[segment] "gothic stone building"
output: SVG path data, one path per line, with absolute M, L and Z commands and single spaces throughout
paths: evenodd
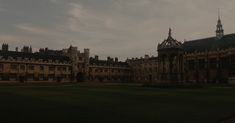
M 173 82 L 182 82 L 183 78 L 183 54 L 182 43 L 172 38 L 171 33 L 171 29 L 169 29 L 169 34 L 167 39 L 165 40 L 160 44 L 158 44 L 158 78 L 159 82 L 168 82 L 166 83 Z
M 79 52 L 76 47 L 71 47 L 67 49 L 61 50 L 55 51 L 57 50 L 50 50 L 47 48 L 41 49 L 37 52 L 33 53 L 31 47 L 25 46 L 23 48 L 20 52 L 17 47 L 15 51 L 9 51 L 8 44 L 3 44 L 0 53 L 0 81 L 23 82 L 41 82 L 45 81 L 54 82 L 67 82 L 76 81 L 83 76 L 85 76 L 85 72 L 87 68 L 89 56 L 89 49 L 85 49 L 83 54 Z
M 127 59 L 127 61 L 126 61 L 129 65 L 131 71 L 131 75 L 132 81 L 137 82 L 154 82 L 158 80 L 158 58 L 153 56 L 151 57 L 148 56 L 150 55 L 145 55 L 145 57 L 137 58 Z
M 219 17 L 217 25 L 216 36 L 198 40 L 188 41 L 183 44 L 184 55 L 183 60 L 184 58 L 184 80 L 187 81 L 195 82 L 208 83 L 234 83 L 235 71 L 235 34 L 232 34 L 224 35 L 224 30 L 223 30 L 220 18 Z
M 157 49 L 158 53 L 158 57 L 153 58 L 137 59 L 128 59 L 127 61 L 132 69 L 132 76 L 134 81 L 150 82 L 157 83 L 228 83 L 232 84 L 235 83 L 235 34 L 224 35 L 224 32 L 220 18 L 219 18 L 217 23 L 216 36 L 207 38 L 194 40 L 190 41 L 186 41 L 183 43 L 173 38 L 171 32 L 171 28 L 169 31 L 168 38 L 158 45 Z
M 130 82 L 131 78 L 130 79 L 131 75 L 129 64 L 128 64 L 125 62 L 118 61 L 118 58 L 112 59 L 114 58 L 108 57 L 107 56 L 107 60 L 100 60 L 98 56 L 96 55 L 93 59 L 93 57 L 90 58 L 89 67 L 88 76 L 88 80 L 90 81 L 111 82 Z
M 93 58 L 89 56 L 90 54 L 89 49 L 84 49 L 84 52 L 80 52 L 76 47 L 71 46 L 67 49 L 59 50 L 40 49 L 39 52 L 32 53 L 32 48 L 26 46 L 19 52 L 17 47 L 15 51 L 9 51 L 7 43 L 2 45 L 2 50 L 0 50 L 0 81 L 32 82 L 37 81 L 66 82 L 82 81 L 84 80 L 89 81 L 112 82 L 137 82 L 160 83 L 226 83 L 235 84 L 235 34 L 224 35 L 224 32 L 220 18 L 219 18 L 217 23 L 216 36 L 202 39 L 182 42 L 178 41 L 172 37 L 171 29 L 169 29 L 168 37 L 162 43 L 158 44 L 157 49 L 158 57 L 150 57 L 146 54 L 144 58 L 136 58 L 128 59 L 124 62 L 118 61 L 118 57 L 114 59 L 110 57 L 105 60 L 100 60 L 97 55 Z

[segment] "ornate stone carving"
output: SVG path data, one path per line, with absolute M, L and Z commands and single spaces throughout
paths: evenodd
M 163 43 L 158 44 L 158 49 L 162 49 L 175 48 L 182 48 L 182 43 L 178 41 L 173 38 L 172 39 L 171 32 L 171 27 L 169 30 L 168 38 L 162 42 Z

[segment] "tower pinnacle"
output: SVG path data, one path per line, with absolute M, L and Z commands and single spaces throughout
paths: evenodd
M 168 36 L 171 37 L 172 33 L 171 34 L 172 30 L 170 27 L 169 30 Z
M 169 39 L 171 36 L 171 28 L 169 28 L 168 37 Z
M 216 28 L 217 26 L 216 33 L 216 38 L 221 39 L 224 35 L 223 25 L 222 25 L 220 17 L 220 11 L 218 8 L 218 19 L 217 24 Z

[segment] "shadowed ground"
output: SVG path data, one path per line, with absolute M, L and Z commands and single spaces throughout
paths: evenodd
M 102 123 L 122 123 L 127 122 L 144 123 L 200 123 L 215 123 L 227 117 L 235 115 L 235 88 L 221 87 L 199 88 L 190 89 L 168 88 L 147 88 L 131 86 L 87 86 L 76 85 L 72 86 L 38 87 L 28 86 L 30 87 L 0 87 L 0 123 L 15 122 L 41 122 L 45 123 L 60 122 L 68 123 L 72 122 L 81 123 L 95 123 L 93 122 Z

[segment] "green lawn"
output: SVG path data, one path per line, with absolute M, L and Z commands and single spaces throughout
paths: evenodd
M 84 123 L 88 122 L 91 123 L 157 123 L 155 122 L 164 123 L 215 123 L 224 118 L 235 115 L 235 88 L 204 88 L 192 89 L 162 88 L 164 89 L 156 88 L 130 87 L 131 86 L 110 86 L 88 87 L 76 85 L 67 87 L 63 86 L 51 87 L 0 87 L 0 123 L 14 122 L 30 122 L 34 123 L 36 122 L 47 123 L 45 122 L 54 123 L 60 122 L 71 123 L 69 122 Z

